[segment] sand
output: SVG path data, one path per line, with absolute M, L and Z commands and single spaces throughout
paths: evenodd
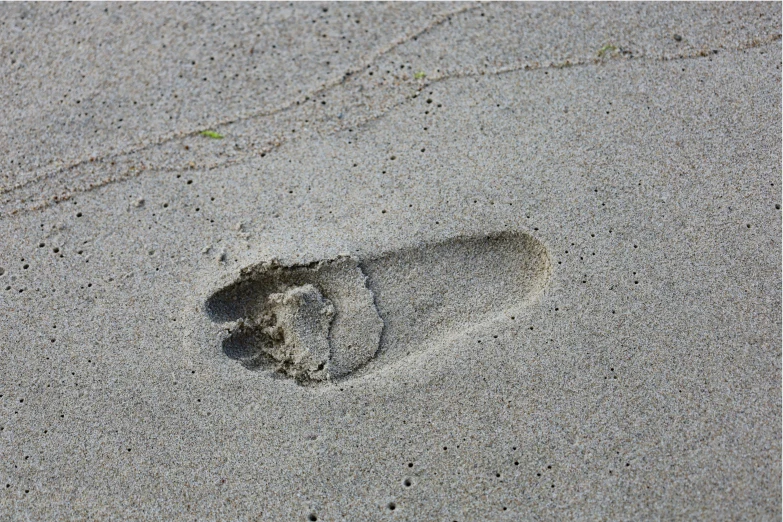
M 0 5 L 0 355 L 0 520 L 628 520 L 632 519 L 775 520 L 781 515 L 781 4 L 6 4 Z

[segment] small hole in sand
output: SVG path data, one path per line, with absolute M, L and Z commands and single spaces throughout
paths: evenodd
M 390 502 L 388 505 L 388 509 L 393 511 L 394 510 L 396 509 L 396 504 L 394 502 Z

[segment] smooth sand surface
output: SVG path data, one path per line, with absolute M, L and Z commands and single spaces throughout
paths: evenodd
M 781 4 L 438 4 L 1 4 L 0 15 L 0 520 L 777 520 L 781 513 Z

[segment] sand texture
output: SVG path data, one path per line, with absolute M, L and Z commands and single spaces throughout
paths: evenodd
M 534 4 L 422 3 L 353 4 L 46 4 L 0 3 L 0 520 L 434 520 L 780 520 L 781 500 L 781 3 Z

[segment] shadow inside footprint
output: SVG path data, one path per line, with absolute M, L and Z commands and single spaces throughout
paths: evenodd
M 244 268 L 235 282 L 216 292 L 207 300 L 206 311 L 212 321 L 225 324 L 229 334 L 222 342 L 223 353 L 250 369 L 272 368 L 301 382 L 316 382 L 344 378 L 360 369 L 362 373 L 374 371 L 428 347 L 437 339 L 442 339 L 525 304 L 545 286 L 551 269 L 547 249 L 538 241 L 525 233 L 500 233 L 486 236 L 459 237 L 391 252 L 362 261 L 349 256 L 304 265 L 283 266 L 274 261 Z

